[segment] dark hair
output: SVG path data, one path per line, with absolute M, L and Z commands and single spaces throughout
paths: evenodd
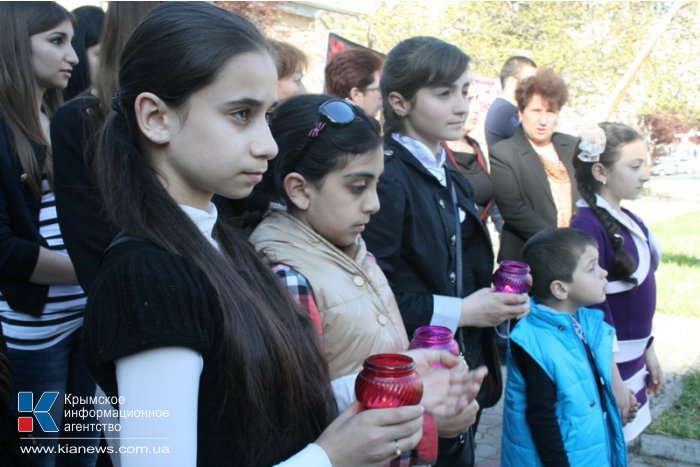
M 527 67 L 537 68 L 536 64 L 532 59 L 522 56 L 512 56 L 506 60 L 501 69 L 499 77 L 502 88 L 505 87 L 506 81 L 509 78 L 514 78 L 519 81 L 523 69 Z
M 207 3 L 166 2 L 155 7 L 138 26 L 125 46 L 120 62 L 120 94 L 115 104 L 120 109 L 108 118 L 102 137 L 98 154 L 100 188 L 114 224 L 128 233 L 145 239 L 172 253 L 186 258 L 204 272 L 216 292 L 223 320 L 221 358 L 226 372 L 221 375 L 226 394 L 222 404 L 222 414 L 238 454 L 236 461 L 244 465 L 272 465 L 290 456 L 317 438 L 338 411 L 328 380 L 328 372 L 309 317 L 297 307 L 288 292 L 256 255 L 252 246 L 223 222 L 217 222 L 214 233 L 220 247 L 220 253 L 209 243 L 160 182 L 141 143 L 142 138 L 134 114 L 134 102 L 139 93 L 150 92 L 162 99 L 170 108 L 183 110 L 192 94 L 215 81 L 223 68 L 231 59 L 246 53 L 267 53 L 265 38 L 247 19 Z
M 43 166 L 39 166 L 32 143 L 49 146 L 41 127 L 37 99 L 42 98 L 42 110 L 50 117 L 63 102 L 61 89 L 46 89 L 42 97 L 36 95 L 36 79 L 34 75 L 31 54 L 30 36 L 46 31 L 73 17 L 67 10 L 55 2 L 10 1 L 0 3 L 0 82 L 0 112 L 6 123 L 12 136 L 16 153 L 23 170 L 28 175 L 26 183 L 31 193 L 37 197 L 41 196 L 41 183 L 42 173 L 46 174 L 50 182 L 54 181 L 50 148 Z
M 96 100 L 91 94 L 80 96 L 85 99 L 87 121 L 83 129 L 86 148 L 83 152 L 84 164 L 89 169 L 91 177 L 96 177 L 94 156 L 101 130 L 107 117 L 112 110 L 111 105 L 111 99 L 118 87 L 119 58 L 127 41 L 138 24 L 154 6 L 162 2 L 142 1 L 124 1 L 122 2 L 111 2 L 103 20 L 103 25 L 99 39 L 100 51 L 98 63 L 97 82 L 92 84 L 96 92 Z
M 632 275 L 635 269 L 635 261 L 631 254 L 622 248 L 623 238 L 620 233 L 620 224 L 604 209 L 598 208 L 595 194 L 600 190 L 602 184 L 594 178 L 592 168 L 594 163 L 581 161 L 576 153 L 573 162 L 578 190 L 585 201 L 599 219 L 612 243 L 615 254 L 614 266 L 610 272 L 611 276 L 617 279 L 632 283 L 636 285 L 638 281 Z M 620 123 L 605 122 L 599 124 L 606 136 L 606 143 L 604 151 L 600 155 L 599 163 L 608 169 L 612 168 L 618 160 L 622 146 L 638 141 L 643 140 L 642 135 L 632 128 Z
M 98 70 L 98 80 L 96 84 L 97 96 L 100 101 L 100 109 L 99 116 L 103 120 L 111 111 L 111 99 L 118 87 L 118 74 L 120 57 L 127 41 L 136 27 L 151 9 L 162 2 L 144 1 L 115 1 L 110 3 L 104 21 L 104 25 L 100 41 L 101 46 Z
M 98 44 L 100 39 L 105 13 L 101 8 L 94 6 L 86 5 L 73 10 L 72 13 L 75 19 L 75 29 L 72 44 L 79 61 L 73 68 L 72 74 L 67 87 L 63 92 L 64 100 L 69 100 L 78 95 L 89 88 L 91 84 L 91 80 L 89 62 L 87 56 L 87 49 Z
M 263 182 L 256 186 L 243 211 L 248 211 L 238 219 L 241 226 L 247 229 L 254 228 L 260 221 L 272 202 L 283 200 L 290 210 L 294 209 L 288 199 L 283 186 L 285 177 L 292 172 L 300 173 L 308 182 L 320 184 L 327 174 L 346 165 L 354 158 L 382 145 L 379 124 L 376 119 L 367 115 L 361 108 L 352 104 L 357 116 L 349 125 L 341 127 L 327 125 L 314 143 L 299 160 L 299 153 L 307 141 L 309 132 L 319 120 L 319 106 L 334 97 L 326 95 L 307 94 L 293 97 L 281 103 L 272 114 L 271 123 L 271 131 L 279 149 L 277 157 L 269 162 L 268 170 L 264 173 Z
M 553 281 L 558 280 L 566 282 L 571 282 L 578 263 L 587 246 L 594 246 L 597 250 L 598 246 L 593 237 L 584 231 L 574 228 L 562 228 L 556 229 L 548 228 L 536 234 L 525 243 L 522 249 L 521 254 L 524 262 L 528 264 L 533 278 L 533 285 L 530 293 L 538 299 L 543 300 L 552 297 L 550 286 Z
M 518 108 L 522 112 L 535 94 L 540 95 L 547 103 L 550 108 L 558 112 L 566 103 L 568 99 L 568 90 L 564 81 L 561 76 L 551 69 L 538 69 L 535 75 L 529 77 L 519 82 L 515 92 L 515 96 Z
M 308 59 L 304 52 L 293 45 L 285 42 L 274 40 L 269 40 L 269 47 L 272 53 L 275 63 L 278 75 L 278 79 L 283 79 L 290 76 L 300 68 L 305 69 L 308 65 Z
M 364 92 L 369 85 L 374 81 L 374 74 L 380 71 L 384 60 L 375 53 L 369 50 L 360 48 L 350 48 L 341 51 L 335 54 L 328 63 L 325 68 L 325 87 L 326 93 L 343 98 L 349 98 L 352 88 L 356 88 Z
M 385 135 L 402 130 L 403 118 L 395 113 L 388 100 L 390 92 L 397 92 L 405 99 L 412 100 L 420 88 L 449 85 L 456 81 L 468 68 L 470 57 L 455 46 L 433 37 L 414 37 L 405 40 L 394 46 L 387 56 L 383 69 L 380 83 L 383 100 L 383 112 L 385 120 Z

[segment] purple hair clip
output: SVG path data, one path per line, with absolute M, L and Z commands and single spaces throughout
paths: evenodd
M 317 138 L 321 132 L 322 132 L 326 125 L 326 123 L 324 122 L 319 121 L 309 132 L 308 136 L 311 138 Z

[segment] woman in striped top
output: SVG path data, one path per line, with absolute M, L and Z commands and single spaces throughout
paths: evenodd
M 61 102 L 61 91 L 66 87 L 73 67 L 79 61 L 70 43 L 73 33 L 72 17 L 64 8 L 53 2 L 9 2 L 0 5 L 0 52 L 2 57 L 0 79 L 0 246 L 0 314 L 16 391 L 32 391 L 34 405 L 45 391 L 57 391 L 58 395 L 49 413 L 61 433 L 63 426 L 64 394 L 93 395 L 95 387 L 80 354 L 79 330 L 82 324 L 85 295 L 78 285 L 73 266 L 65 251 L 57 221 L 54 197 L 51 190 L 52 170 L 48 119 Z M 22 431 L 32 431 L 32 437 L 53 437 L 42 441 L 42 445 L 55 446 L 58 440 L 55 433 L 45 433 L 49 427 L 43 426 L 30 430 L 25 426 Z M 56 460 L 55 454 L 40 454 L 33 459 L 37 465 L 53 466 Z M 94 456 L 71 460 L 71 465 L 94 465 Z

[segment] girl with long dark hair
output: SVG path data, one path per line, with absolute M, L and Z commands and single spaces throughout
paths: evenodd
M 655 272 L 661 257 L 660 245 L 642 219 L 621 205 L 621 201 L 638 198 L 649 175 L 647 167 L 648 149 L 642 135 L 632 128 L 621 123 L 605 122 L 589 128 L 583 132 L 576 157 L 573 161 L 578 189 L 583 197 L 577 203 L 579 210 L 571 225 L 587 232 L 596 239 L 599 250 L 599 264 L 609 272 L 606 301 L 597 307 L 605 312 L 605 320 L 616 328 L 619 347 L 614 351 L 613 382 L 618 402 L 628 423 L 624 426 L 625 440 L 629 442 L 638 436 L 651 421 L 647 393 L 658 395 L 663 386 L 663 373 L 654 349 L 652 324 L 656 306 L 656 291 Z M 626 413 L 631 406 L 632 414 Z M 627 393 L 631 390 L 631 400 Z
M 66 253 L 57 218 L 53 188 L 53 170 L 49 124 L 51 116 L 62 101 L 62 91 L 67 85 L 78 59 L 71 43 L 74 23 L 69 12 L 55 2 L 3 2 L 0 6 L 0 123 L 0 272 L 0 314 L 14 381 L 14 404 L 18 401 L 17 392 L 31 392 L 35 402 L 46 392 L 58 393 L 49 413 L 58 428 L 63 428 L 64 397 L 68 392 L 80 396 L 94 396 L 95 385 L 83 361 L 80 336 L 86 297 L 77 283 L 74 267 Z M 47 450 L 30 456 L 38 465 L 53 466 L 57 456 L 54 450 L 62 433 L 50 432 L 36 428 L 31 434 Z M 93 454 L 71 460 L 76 465 L 95 463 Z M 89 436 L 95 436 L 94 430 L 88 430 Z
M 416 406 L 358 412 L 355 404 L 333 422 L 337 409 L 310 319 L 296 307 L 288 293 L 256 255 L 252 247 L 225 223 L 219 221 L 211 199 L 214 193 L 235 199 L 249 195 L 278 150 L 267 125 L 266 114 L 276 101 L 277 74 L 264 37 L 248 20 L 209 4 L 169 2 L 155 7 L 133 32 L 120 59 L 119 85 L 98 151 L 99 182 L 111 219 L 123 232 L 109 247 L 91 290 L 86 323 L 86 342 L 94 375 L 108 396 L 119 397 L 121 443 L 151 445 L 150 454 L 121 455 L 121 465 L 272 465 L 286 460 L 287 465 L 360 465 L 384 463 L 394 456 L 396 439 L 409 449 L 419 442 L 423 408 Z M 127 416 L 134 411 L 167 410 L 168 417 L 135 418 Z

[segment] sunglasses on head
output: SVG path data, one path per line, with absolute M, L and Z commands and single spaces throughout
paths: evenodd
M 307 136 L 307 141 L 297 155 L 294 167 L 300 162 L 323 131 L 328 125 L 339 128 L 346 126 L 352 122 L 356 117 L 354 105 L 344 100 L 338 99 L 331 99 L 320 105 L 318 110 L 320 115 L 318 122 L 312 127 Z

